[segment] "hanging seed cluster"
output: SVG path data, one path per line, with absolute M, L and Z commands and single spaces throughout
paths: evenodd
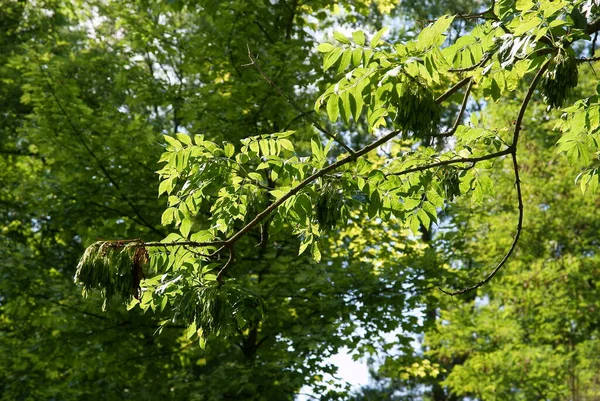
M 244 224 L 250 223 L 258 214 L 260 212 L 264 209 L 265 205 L 265 198 L 264 194 L 260 191 L 256 191 L 248 194 L 246 204 L 246 211 L 244 217 Z
M 449 167 L 445 169 L 442 174 L 442 178 L 441 182 L 447 199 L 450 201 L 454 200 L 455 197 L 461 195 L 460 184 L 459 171 L 454 168 Z
M 559 51 L 550 63 L 548 69 L 542 79 L 542 91 L 544 99 L 550 108 L 560 108 L 572 89 L 577 86 L 578 80 L 578 75 L 577 62 L 572 48 L 565 51 Z
M 139 299 L 141 295 L 140 282 L 143 278 L 143 266 L 148 260 L 147 250 L 137 242 L 125 244 L 121 242 L 97 242 L 87 248 L 78 265 L 74 279 L 76 283 L 82 284 L 84 295 L 98 288 L 105 300 L 104 309 L 114 296 L 119 295 L 128 300 L 132 296 Z
M 266 314 L 263 300 L 257 294 L 229 282 L 223 285 L 217 283 L 193 287 L 183 290 L 181 297 L 175 308 L 175 319 L 180 319 L 187 325 L 195 324 L 197 329 L 201 329 L 204 337 L 232 334 L 247 327 L 256 327 Z
M 408 80 L 395 86 L 398 93 L 397 111 L 395 121 L 396 125 L 401 129 L 407 131 L 411 131 L 415 136 L 422 137 L 433 133 L 439 124 L 441 117 L 441 112 L 439 107 L 431 90 L 425 86 L 412 80 Z
M 323 231 L 328 231 L 333 230 L 340 219 L 342 215 L 342 208 L 344 204 L 344 200 L 342 194 L 333 183 L 329 182 L 324 185 L 318 197 L 315 205 L 316 213 L 316 220 Z

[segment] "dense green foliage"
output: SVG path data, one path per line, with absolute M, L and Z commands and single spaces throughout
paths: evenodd
M 496 1 L 487 9 L 473 2 L 328 1 L 58 1 L 25 2 L 6 0 L 0 9 L 0 136 L 0 185 L 0 256 L 0 355 L 0 400 L 103 399 L 291 400 L 307 384 L 323 399 L 348 399 L 348 386 L 332 377 L 336 370 L 326 359 L 346 346 L 354 356 L 380 358 L 380 386 L 353 396 L 358 399 L 583 399 L 597 396 L 596 248 L 593 192 L 598 184 L 597 145 L 600 126 L 600 102 L 583 58 L 594 51 L 599 9 L 594 1 Z

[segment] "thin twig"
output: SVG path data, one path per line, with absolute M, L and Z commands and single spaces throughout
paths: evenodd
M 494 12 L 495 0 L 494 0 L 488 9 L 479 13 L 467 14 L 458 14 L 454 15 L 454 19 L 469 20 L 476 19 L 493 20 L 497 20 L 498 18 Z M 425 23 L 433 23 L 438 20 L 420 20 L 420 19 L 416 22 Z
M 347 146 L 339 136 L 330 132 L 319 124 L 319 122 L 311 115 L 306 112 L 289 96 L 270 79 L 264 72 L 256 61 L 249 48 L 248 49 L 248 56 L 251 62 L 242 66 L 254 66 L 259 73 L 268 84 L 272 87 L 293 107 L 307 118 L 313 125 L 316 128 L 324 134 L 335 141 L 350 154 L 355 154 L 354 150 Z
M 479 62 L 468 67 L 453 69 L 449 69 L 448 72 L 459 73 L 467 72 L 472 71 L 482 66 L 488 61 L 491 59 L 491 53 L 486 53 Z
M 439 104 L 443 102 L 459 90 L 465 85 L 472 79 L 471 77 L 467 77 L 465 78 L 464 78 L 456 84 L 451 88 L 441 95 L 435 100 L 437 104 Z
M 234 254 L 234 247 L 232 246 L 226 246 L 229 251 L 229 256 L 227 261 L 220 270 L 217 275 L 217 281 L 222 284 L 223 282 L 223 278 L 226 271 L 232 263 L 234 259 L 235 255 Z
M 227 243 L 224 241 L 199 242 L 193 241 L 184 241 L 180 242 L 174 241 L 172 242 L 140 242 L 138 246 L 149 247 L 160 247 L 183 246 L 200 247 L 217 246 L 221 246 Z
M 599 57 L 582 58 L 578 58 L 575 60 L 579 63 L 583 63 L 590 62 L 600 61 L 600 55 Z
M 469 82 L 464 95 L 462 104 L 454 124 L 452 128 L 448 131 L 432 136 L 436 137 L 446 137 L 454 135 L 461 121 L 468 102 L 469 97 L 472 85 L 474 84 L 472 78 Z
M 386 176 L 398 176 L 407 174 L 415 172 L 423 171 L 438 167 L 461 163 L 472 163 L 474 164 L 482 161 L 494 159 L 502 156 L 507 155 L 512 153 L 512 149 L 510 147 L 498 152 L 492 153 L 477 157 L 458 158 L 445 160 L 437 162 L 414 167 L 403 170 L 399 172 L 391 173 L 386 174 Z

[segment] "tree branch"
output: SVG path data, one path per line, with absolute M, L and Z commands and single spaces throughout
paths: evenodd
M 479 62 L 468 67 L 462 68 L 453 69 L 449 69 L 448 72 L 459 73 L 467 72 L 472 71 L 482 66 L 488 61 L 491 59 L 491 53 L 486 53 Z
M 468 14 L 457 14 L 453 17 L 457 19 L 468 20 L 476 19 L 493 20 L 498 20 L 498 18 L 494 11 L 495 4 L 495 0 L 492 0 L 490 7 L 488 9 L 478 13 Z M 417 22 L 421 22 L 430 23 L 436 22 L 436 20 L 417 20 Z
M 588 24 L 586 28 L 586 33 L 589 35 L 594 34 L 599 31 L 600 31 L 600 18 L 597 19 L 589 23 Z
M 482 280 L 473 285 L 454 292 L 447 291 L 441 288 L 438 288 L 446 294 L 453 296 L 463 294 L 479 288 L 489 282 L 506 263 L 514 251 L 521 235 L 524 211 L 522 196 L 516 150 L 511 153 L 515 175 L 515 182 L 518 204 L 518 219 L 516 231 L 509 249 L 495 268 Z
M 217 281 L 222 284 L 223 282 L 223 278 L 226 271 L 232 263 L 234 259 L 234 250 L 233 246 L 228 246 L 227 248 L 229 251 L 229 256 L 227 261 L 220 270 L 217 275 Z
M 407 174 L 415 172 L 423 171 L 434 168 L 439 167 L 455 164 L 462 163 L 472 163 L 474 164 L 482 161 L 489 160 L 513 153 L 510 147 L 501 151 L 488 154 L 482 156 L 474 157 L 460 158 L 450 159 L 424 165 L 413 167 L 403 170 L 399 172 L 391 173 L 386 174 L 386 176 L 398 176 Z
M 39 155 L 40 154 L 31 152 L 25 151 L 7 149 L 0 149 L 0 155 L 18 156 L 21 157 L 39 157 Z
M 575 60 L 579 63 L 591 62 L 600 61 L 600 57 L 591 57 L 589 58 L 578 58 Z
M 467 105 L 472 85 L 473 85 L 473 80 L 471 79 L 468 84 L 464 95 L 462 104 L 454 124 L 450 130 L 443 133 L 436 135 L 432 135 L 435 137 L 446 137 L 454 135 L 459 125 Z
M 437 98 L 436 99 L 436 103 L 439 104 L 443 102 L 459 90 L 470 81 L 473 79 L 470 77 L 466 77 L 460 81 L 444 93 Z
M 217 255 L 227 248 L 230 252 L 228 260 L 218 273 L 218 281 L 222 281 L 223 276 L 232 263 L 234 256 L 233 250 L 234 244 L 277 209 L 281 205 L 308 185 L 324 175 L 352 162 L 374 150 L 396 137 L 402 131 L 394 130 L 368 145 L 353 153 L 315 172 L 291 189 L 284 195 L 272 203 L 261 212 L 256 215 L 254 219 L 226 240 L 200 243 L 191 241 L 166 243 L 154 242 L 145 243 L 139 240 L 128 240 L 139 242 L 139 246 L 160 246 L 164 247 L 185 245 L 198 247 L 221 246 L 209 256 Z M 514 135 L 513 144 L 508 148 L 502 151 L 478 157 L 453 159 L 407 169 L 401 172 L 392 175 L 400 175 L 446 165 L 458 163 L 475 163 L 479 161 L 487 160 L 509 154 L 516 154 L 516 145 L 524 112 L 538 81 L 547 67 L 547 62 L 538 73 L 525 98 L 518 117 Z M 436 99 L 436 103 L 440 104 L 465 85 L 471 82 L 471 78 L 467 77 L 460 81 Z M 116 246 L 121 246 L 118 241 L 114 241 Z
M 522 122 L 530 100 L 539 81 L 545 72 L 549 64 L 548 60 L 540 69 L 537 73 L 532 82 L 521 105 L 515 124 L 515 129 L 513 135 L 513 142 L 509 148 L 512 159 L 515 178 L 515 185 L 517 194 L 518 208 L 518 219 L 516 231 L 509 249 L 495 268 L 482 280 L 473 285 L 454 292 L 449 291 L 439 288 L 444 293 L 450 295 L 458 295 L 467 293 L 484 285 L 490 281 L 506 263 L 514 251 L 516 247 L 522 231 L 522 227 L 524 211 L 521 186 L 517 156 L 518 144 L 520 132 L 522 128 Z

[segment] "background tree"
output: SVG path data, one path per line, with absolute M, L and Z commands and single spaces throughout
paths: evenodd
M 156 305 L 165 311 L 142 315 L 136 310 L 126 312 L 116 305 L 100 312 L 101 301 L 93 294 L 92 302 L 83 304 L 72 280 L 83 246 L 100 238 L 129 238 L 162 239 L 166 233 L 160 223 L 163 203 L 157 200 L 156 163 L 164 149 L 162 134 L 181 132 L 205 132 L 208 139 L 236 141 L 251 134 L 296 128 L 296 149 L 308 148 L 315 133 L 311 120 L 314 93 L 305 87 L 314 81 L 320 59 L 313 49 L 312 32 L 322 32 L 337 21 L 331 10 L 345 3 L 321 2 L 307 6 L 299 3 L 227 2 L 216 8 L 214 2 L 183 3 L 146 2 L 110 3 L 48 1 L 35 3 L 9 2 L 2 9 L 2 75 L 3 81 L 2 172 L 2 266 L 0 352 L 6 356 L 0 363 L 1 399 L 125 399 L 129 398 L 212 399 L 230 398 L 263 399 L 291 399 L 303 384 L 322 384 L 322 372 L 333 372 L 335 367 L 323 365 L 323 360 L 346 343 L 361 353 L 374 348 L 379 328 L 413 324 L 409 321 L 397 321 L 392 314 L 411 306 L 400 301 L 404 296 L 390 284 L 388 291 L 380 291 L 378 278 L 370 269 L 360 270 L 376 257 L 367 248 L 383 235 L 374 224 L 372 238 L 363 239 L 357 223 L 353 229 L 361 239 L 347 251 L 358 258 L 353 268 L 339 273 L 347 255 L 325 256 L 338 267 L 297 257 L 298 239 L 280 236 L 275 247 L 266 243 L 244 261 L 259 294 L 266 298 L 270 318 L 260 329 L 238 333 L 235 339 L 215 343 L 201 351 L 179 323 L 168 325 L 159 337 L 156 332 L 172 310 L 171 305 Z M 248 49 L 260 57 L 262 70 L 293 100 L 293 106 L 262 78 L 256 70 L 242 65 L 248 63 Z M 364 337 L 355 333 L 354 314 L 371 323 Z M 355 1 L 349 13 L 356 19 L 372 9 Z M 385 311 L 377 300 L 398 304 Z M 394 277 L 394 270 L 381 277 Z
M 525 219 L 522 238 L 516 256 L 507 263 L 506 268 L 496 279 L 461 299 L 445 297 L 433 298 L 427 308 L 434 310 L 434 325 L 426 327 L 421 349 L 412 354 L 391 355 L 384 359 L 374 375 L 380 387 L 368 390 L 360 399 L 387 394 L 398 397 L 410 390 L 418 399 L 534 400 L 593 399 L 598 396 L 597 375 L 597 325 L 594 317 L 597 295 L 593 277 L 598 265 L 595 260 L 596 198 L 589 190 L 583 195 L 581 189 L 586 183 L 580 174 L 579 185 L 574 186 L 573 181 L 581 169 L 581 161 L 557 152 L 556 142 L 561 138 L 555 127 L 562 120 L 559 113 L 536 106 L 524 119 L 526 153 L 521 163 Z M 507 236 L 515 210 L 514 194 L 509 186 L 513 176 L 506 160 L 505 168 L 493 171 L 492 180 L 497 183 L 494 197 L 478 206 L 468 202 L 456 202 L 448 212 L 448 224 L 454 229 L 437 231 L 433 240 L 440 259 L 461 274 L 487 268 L 485 261 L 502 255 L 511 239 Z M 486 106 L 485 117 L 497 125 L 511 118 L 519 104 L 514 100 Z M 580 84 L 573 97 L 581 97 L 594 92 L 597 83 L 591 64 L 579 67 Z

